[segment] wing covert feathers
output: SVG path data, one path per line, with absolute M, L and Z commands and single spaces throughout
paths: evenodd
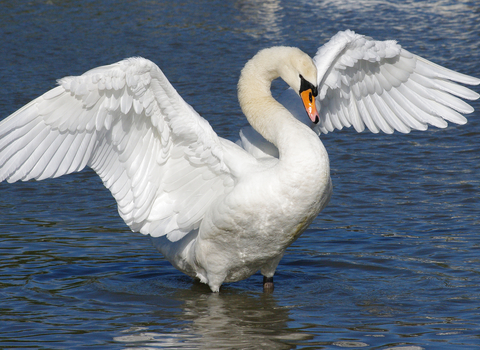
M 221 143 L 209 124 L 194 111 L 179 95 L 156 65 L 150 61 L 142 58 L 131 58 L 114 64 L 93 69 L 80 76 L 60 79 L 57 87 L 47 92 L 0 122 L 0 181 L 6 180 L 10 182 L 55 177 L 81 170 L 86 166 L 91 167 L 100 177 L 117 201 L 119 213 L 132 230 L 155 236 L 165 235 L 172 240 L 177 240 L 198 227 L 215 193 L 223 193 L 231 187 L 233 182 L 223 158 Z
M 320 114 L 320 123 L 315 127 L 317 131 L 323 133 L 352 126 L 359 132 L 366 128 L 375 133 L 381 132 L 392 133 L 396 130 L 407 134 L 411 129 L 426 130 L 429 124 L 442 128 L 447 127 L 447 121 L 463 125 L 468 120 L 461 114 L 467 114 L 473 111 L 472 107 L 460 99 L 476 100 L 480 95 L 458 83 L 473 85 L 480 85 L 480 79 L 461 74 L 440 66 L 413 54 L 402 48 L 394 41 L 377 41 L 350 31 L 338 32 L 328 43 L 319 48 L 314 60 L 318 69 L 319 95 L 317 99 L 317 108 Z

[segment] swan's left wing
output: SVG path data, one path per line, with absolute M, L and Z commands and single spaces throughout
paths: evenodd
M 391 133 L 395 130 L 406 133 L 413 129 L 426 130 L 429 124 L 442 128 L 447 127 L 447 121 L 463 125 L 467 121 L 463 114 L 473 113 L 473 108 L 459 98 L 474 100 L 480 97 L 477 93 L 456 83 L 475 85 L 480 84 L 480 80 L 442 67 L 413 54 L 402 48 L 394 41 L 377 41 L 350 31 L 338 32 L 328 43 L 319 48 L 314 60 L 318 70 L 319 94 L 317 98 L 317 106 L 320 116 L 320 121 L 315 128 L 322 133 L 352 126 L 360 133 L 366 127 L 375 134 L 380 131 Z
M 207 121 L 200 117 L 180 96 L 155 64 L 143 58 L 131 58 L 112 65 L 96 68 L 80 76 L 60 79 L 59 86 L 34 100 L 10 116 L 0 122 L 0 182 L 4 180 L 11 182 L 22 180 L 51 178 L 81 170 L 86 166 L 92 167 L 117 201 L 119 213 L 132 230 L 155 236 L 166 235 L 170 241 L 177 241 L 199 226 L 213 201 L 232 188 L 234 180 L 228 167 L 223 160 L 224 141 L 217 136 Z
M 334 130 L 353 126 L 357 132 L 361 132 L 366 128 L 375 133 L 381 132 L 392 133 L 396 130 L 407 134 L 411 130 L 426 130 L 429 124 L 442 128 L 447 127 L 447 121 L 463 125 L 467 121 L 463 114 L 473 113 L 473 108 L 460 99 L 474 100 L 480 97 L 477 93 L 456 83 L 475 85 L 480 84 L 480 79 L 465 75 L 440 66 L 413 54 L 404 49 L 394 41 L 377 41 L 348 30 L 336 34 L 324 45 L 319 48 L 314 60 L 318 70 L 318 80 L 319 94 L 316 99 L 320 120 L 315 126 L 308 120 L 295 92 L 290 89 L 283 93 L 279 99 L 298 119 L 313 127 L 319 133 L 326 133 Z

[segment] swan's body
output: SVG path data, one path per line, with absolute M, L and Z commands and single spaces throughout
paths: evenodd
M 153 238 L 154 245 L 180 270 L 209 284 L 213 291 L 217 291 L 222 282 L 233 282 L 247 278 L 259 270 L 267 277 L 272 277 L 285 250 L 308 226 L 328 202 L 332 189 L 330 181 L 328 155 L 317 135 L 308 127 L 292 117 L 291 113 L 270 96 L 270 82 L 281 75 L 299 90 L 300 79 L 297 71 L 285 64 L 289 59 L 301 66 L 298 62 L 306 61 L 301 73 L 316 82 L 316 69 L 311 59 L 299 50 L 294 48 L 278 47 L 261 51 L 243 69 L 238 86 L 240 104 L 251 125 L 262 132 L 279 149 L 280 155 L 279 159 L 266 158 L 256 159 L 235 144 L 223 140 L 224 161 L 236 185 L 217 197 L 205 214 L 198 231 L 177 244 L 179 248 L 173 248 L 174 244 L 165 237 Z M 285 67 L 292 69 L 292 73 L 282 71 Z
M 0 123 L 0 180 L 14 181 L 54 177 L 80 170 L 88 165 L 98 173 L 117 201 L 120 215 L 132 230 L 150 235 L 155 246 L 179 270 L 208 284 L 213 291 L 218 291 L 222 283 L 242 280 L 260 270 L 267 279 L 271 278 L 287 247 L 302 233 L 328 202 L 332 191 L 327 153 L 316 133 L 309 126 L 311 120 L 301 121 L 307 107 L 316 132 L 326 132 L 352 125 L 360 132 L 366 125 L 372 132 L 407 132 L 413 129 L 426 129 L 428 124 L 445 127 L 445 119 L 460 124 L 467 121 L 460 113 L 470 113 L 474 109 L 456 97 L 478 99 L 478 94 L 451 81 L 477 85 L 480 80 L 442 68 L 407 52 L 394 42 L 377 42 L 348 31 L 341 32 L 320 49 L 313 61 L 298 49 L 281 47 L 262 50 L 243 69 L 238 85 L 240 105 L 252 127 L 242 130 L 238 144 L 218 137 L 211 128 L 177 93 L 157 66 L 145 59 L 135 58 L 92 70 L 81 76 L 61 79 L 59 86 L 33 101 Z M 292 87 L 282 98 L 285 107 L 271 97 L 270 82 L 280 76 Z M 307 102 L 318 85 L 319 96 L 316 100 L 320 120 Z M 299 92 L 304 102 L 298 114 Z

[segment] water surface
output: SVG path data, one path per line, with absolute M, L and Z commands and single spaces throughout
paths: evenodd
M 470 349 L 480 345 L 479 160 L 480 103 L 476 100 L 469 124 L 408 134 L 376 135 L 345 130 L 321 136 L 330 154 L 334 192 L 331 203 L 290 249 L 277 269 L 275 293 L 266 296 L 261 291 L 261 275 L 223 286 L 220 294 L 211 294 L 207 286 L 195 283 L 169 265 L 153 248 L 148 238 L 130 231 L 118 216 L 114 200 L 91 170 L 53 180 L 12 184 L 0 183 L 0 348 L 75 349 L 80 348 L 137 349 L 181 348 L 192 349 L 338 349 L 345 348 L 402 349 Z M 187 102 L 209 121 L 220 136 L 235 139 L 239 128 L 246 124 L 236 101 L 236 82 L 243 64 L 259 49 L 274 45 L 295 45 L 310 54 L 339 30 L 350 29 L 380 39 L 395 39 L 410 51 L 455 70 L 480 77 L 480 7 L 476 1 L 385 1 L 381 0 L 305 1 L 82 1 L 31 1 L 22 2 L 0 1 L 0 119 L 54 86 L 56 79 L 131 56 L 144 56 L 157 63 Z M 273 85 L 277 93 L 284 85 Z

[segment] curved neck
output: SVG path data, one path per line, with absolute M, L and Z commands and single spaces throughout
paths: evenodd
M 259 52 L 246 64 L 242 71 L 238 84 L 238 96 L 241 108 L 247 119 L 254 129 L 261 134 L 264 138 L 272 143 L 278 148 L 281 154 L 284 143 L 289 143 L 284 138 L 290 139 L 295 135 L 297 131 L 303 134 L 307 132 L 314 134 L 307 126 L 300 122 L 282 105 L 273 98 L 271 92 L 271 82 L 276 78 L 281 77 L 291 86 L 293 85 L 292 80 L 299 79 L 298 73 L 293 73 L 289 65 L 292 60 L 291 56 L 299 53 L 299 50 L 295 48 L 285 47 L 273 47 Z
M 271 82 L 280 76 L 279 67 L 286 56 L 285 51 L 278 48 L 264 49 L 258 53 L 248 62 L 242 70 L 238 84 L 238 96 L 241 109 L 252 127 L 266 139 L 274 144 L 278 147 L 276 124 L 280 126 L 284 119 L 288 119 L 290 113 L 279 103 L 271 96 Z
M 288 192 L 290 196 L 300 196 L 304 199 L 309 198 L 305 203 L 313 203 L 323 196 L 323 193 L 329 189 L 329 166 L 328 155 L 317 134 L 306 125 L 299 121 L 282 105 L 272 97 L 270 89 L 272 80 L 280 76 L 293 88 L 300 88 L 300 80 L 298 70 L 292 70 L 288 63 L 292 61 L 291 53 L 298 59 L 293 48 L 274 48 L 261 51 L 244 66 L 238 84 L 238 94 L 240 105 L 251 126 L 265 138 L 276 146 L 279 151 L 279 161 L 275 166 L 276 179 L 281 179 L 281 189 Z M 298 79 L 298 86 L 295 85 L 295 79 Z M 303 54 L 307 59 L 311 61 L 309 57 Z

